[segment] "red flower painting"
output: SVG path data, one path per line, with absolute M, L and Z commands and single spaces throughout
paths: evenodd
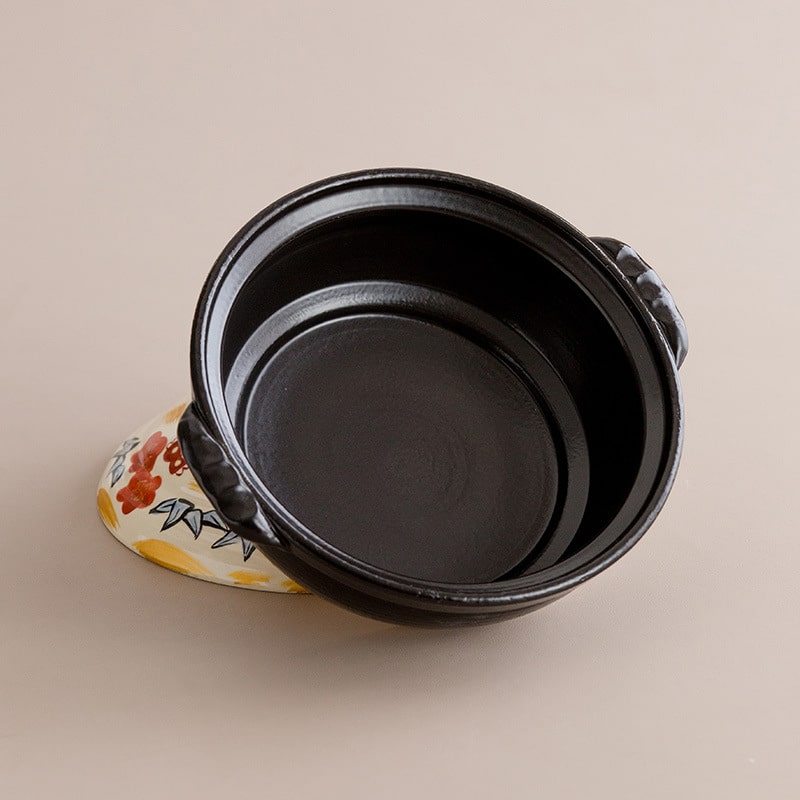
M 128 514 L 138 508 L 145 508 L 153 503 L 157 491 L 163 479 L 159 476 L 153 476 L 147 469 L 140 469 L 134 473 L 127 485 L 117 493 L 116 498 L 122 505 L 122 514 Z
M 163 458 L 168 463 L 168 467 L 170 474 L 181 475 L 188 467 L 183 457 L 179 442 L 175 439 L 166 449 Z
M 167 443 L 167 439 L 159 430 L 151 435 L 141 448 L 132 455 L 129 472 L 135 473 L 143 470 L 149 472 L 153 469 L 157 458 L 164 449 Z

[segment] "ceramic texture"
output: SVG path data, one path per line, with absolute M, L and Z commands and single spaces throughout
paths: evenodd
M 108 530 L 125 546 L 154 563 L 185 575 L 224 585 L 282 593 L 305 593 L 304 589 L 274 565 L 248 540 L 235 533 L 223 522 L 186 464 L 177 439 L 177 424 L 188 403 L 182 403 L 144 425 L 124 441 L 115 451 L 102 473 L 97 494 L 98 511 Z
M 193 323 L 191 359 L 193 399 L 177 428 L 183 454 L 223 522 L 304 586 L 354 611 L 391 622 L 439 626 L 482 624 L 526 613 L 560 598 L 622 557 L 650 527 L 674 483 L 683 437 L 683 407 L 677 370 L 687 351 L 686 327 L 664 283 L 631 247 L 614 238 L 591 239 L 539 204 L 473 178 L 426 170 L 384 169 L 342 175 L 305 187 L 269 206 L 240 230 L 218 257 L 201 292 Z

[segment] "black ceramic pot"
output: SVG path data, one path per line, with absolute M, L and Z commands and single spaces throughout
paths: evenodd
M 505 190 L 469 178 L 431 171 L 386 169 L 339 176 L 298 191 L 265 209 L 237 234 L 213 267 L 197 306 L 190 351 L 194 397 L 179 426 L 181 446 L 195 476 L 228 524 L 304 587 L 358 612 L 397 623 L 464 626 L 522 614 L 560 597 L 622 556 L 652 523 L 672 486 L 681 446 L 682 406 L 677 370 L 687 350 L 685 326 L 664 284 L 633 250 L 615 239 L 590 239 L 546 209 Z

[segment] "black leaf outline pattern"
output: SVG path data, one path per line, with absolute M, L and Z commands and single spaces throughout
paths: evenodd
M 208 527 L 223 531 L 223 535 L 212 544 L 210 548 L 215 549 L 240 542 L 242 547 L 243 561 L 247 561 L 255 550 L 255 544 L 232 531 L 222 523 L 216 511 L 211 510 L 204 512 L 186 498 L 179 497 L 168 499 L 161 502 L 149 511 L 150 514 L 168 514 L 161 527 L 162 532 L 171 528 L 182 521 L 190 531 L 196 541 L 203 528 Z
M 119 449 L 113 454 L 113 461 L 108 474 L 111 479 L 110 486 L 113 488 L 123 475 L 125 470 L 125 461 L 127 454 L 133 450 L 140 442 L 139 437 L 131 437 L 123 442 Z

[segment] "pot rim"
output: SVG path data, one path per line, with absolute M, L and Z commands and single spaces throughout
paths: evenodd
M 452 605 L 512 605 L 539 603 L 561 595 L 599 573 L 623 556 L 643 535 L 659 513 L 674 482 L 683 443 L 683 403 L 675 359 L 661 327 L 638 292 L 608 255 L 592 240 L 552 211 L 509 190 L 466 176 L 434 170 L 409 168 L 385 168 L 350 172 L 312 183 L 277 200 L 252 218 L 233 237 L 213 265 L 201 291 L 193 319 L 190 354 L 194 404 L 210 432 L 249 485 L 271 522 L 277 523 L 280 547 L 290 546 L 292 552 L 302 558 L 302 550 L 311 555 L 317 566 L 328 566 L 341 580 L 343 571 L 358 583 L 365 581 L 377 588 L 424 602 L 431 600 Z M 610 542 L 603 542 L 603 533 L 574 555 L 539 572 L 494 583 L 453 584 L 416 580 L 380 569 L 336 549 L 304 525 L 277 500 L 255 472 L 244 453 L 227 410 L 221 377 L 212 376 L 209 367 L 209 341 L 220 343 L 225 326 L 217 320 L 216 339 L 208 331 L 216 310 L 230 308 L 241 287 L 225 284 L 238 261 L 259 236 L 291 212 L 331 195 L 383 185 L 452 194 L 472 199 L 474 209 L 485 208 L 484 220 L 470 218 L 510 235 L 508 229 L 498 227 L 496 215 L 508 214 L 503 223 L 516 222 L 516 231 L 524 237 L 524 222 L 543 227 L 577 254 L 574 266 L 591 267 L 629 311 L 630 320 L 642 335 L 658 375 L 666 425 L 661 450 L 660 466 L 647 498 L 630 524 Z M 589 295 L 613 325 L 608 308 Z M 626 351 L 629 343 L 617 332 Z M 393 203 L 381 207 L 396 208 Z M 426 208 L 409 204 L 409 208 Z M 637 364 L 637 380 L 641 380 Z

